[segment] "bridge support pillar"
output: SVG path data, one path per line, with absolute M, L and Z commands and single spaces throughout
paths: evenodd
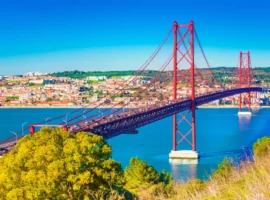
M 196 133 L 195 112 L 196 108 L 195 99 L 195 77 L 194 48 L 194 24 L 192 20 L 189 25 L 179 25 L 175 21 L 173 26 L 174 30 L 174 45 L 173 49 L 174 53 L 174 63 L 173 70 L 174 68 L 173 79 L 173 99 L 176 100 L 177 98 L 177 86 L 178 82 L 177 78 L 179 69 L 178 67 L 183 59 L 184 57 L 190 65 L 190 74 L 191 96 L 191 102 L 190 111 L 184 115 L 180 113 L 181 118 L 178 122 L 177 117 L 178 113 L 173 116 L 173 147 L 171 152 L 169 155 L 169 159 L 197 159 L 200 157 L 196 151 Z M 188 32 L 189 32 L 189 41 L 188 43 L 190 46 L 186 52 L 181 52 L 180 46 L 184 43 L 183 41 L 185 40 Z M 184 141 L 185 141 L 191 146 L 191 150 L 186 150 L 190 148 L 184 147 L 185 150 L 177 150 L 177 146 Z M 181 129 L 180 125 L 182 121 L 186 121 L 190 127 L 189 131 L 185 133 Z M 186 34 L 183 34 L 179 40 L 177 38 L 178 33 L 182 27 L 186 29 Z M 191 121 L 188 120 L 187 115 L 191 112 Z M 181 57 L 178 61 L 177 55 L 179 51 Z M 186 57 L 187 54 L 189 54 L 189 57 Z
M 251 97 L 250 92 L 251 78 L 250 65 L 250 54 L 249 50 L 247 53 L 240 52 L 240 56 L 239 71 L 239 87 L 242 87 L 246 83 L 249 89 L 247 99 L 248 102 L 245 101 L 246 98 L 242 98 L 242 96 L 240 93 L 239 98 L 239 109 L 238 116 L 250 116 L 252 115 L 251 110 Z M 243 111 L 242 108 L 242 99 L 247 103 L 248 103 L 247 108 L 248 106 L 248 111 Z
M 172 159 L 197 159 L 199 158 L 199 154 L 196 151 L 192 150 L 180 150 L 176 151 L 172 150 L 169 155 L 169 158 Z
M 252 116 L 252 113 L 249 111 L 244 111 L 246 112 L 241 111 L 243 112 L 239 111 L 238 114 L 238 116 Z
M 66 125 L 62 127 L 64 131 L 68 131 L 68 127 Z
M 35 132 L 35 126 L 34 125 L 30 125 L 29 127 L 30 135 L 33 135 Z

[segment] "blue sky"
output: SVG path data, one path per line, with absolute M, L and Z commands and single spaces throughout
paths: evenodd
M 0 74 L 23 74 L 30 71 L 36 71 L 47 72 L 69 70 L 113 70 L 136 69 L 147 59 L 159 44 L 171 27 L 174 20 L 183 23 L 188 23 L 191 19 L 195 21 L 195 26 L 211 66 L 235 66 L 240 49 L 244 51 L 251 50 L 252 66 L 270 66 L 269 56 L 270 36 L 270 3 L 265 0 L 219 0 L 192 0 L 186 1 L 176 0 L 73 0 L 0 0 Z M 168 53 L 171 49 L 170 43 L 165 48 Z M 204 67 L 203 63 L 196 64 Z

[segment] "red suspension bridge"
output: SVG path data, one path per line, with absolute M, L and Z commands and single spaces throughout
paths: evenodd
M 251 92 L 263 92 L 267 89 L 255 85 L 253 75 L 251 68 L 250 53 L 248 52 L 244 53 L 240 52 L 239 60 L 234 75 L 230 80 L 230 84 L 222 85 L 211 69 L 210 65 L 205 54 L 194 26 L 193 20 L 189 24 L 179 25 L 176 21 L 163 41 L 149 58 L 134 74 L 134 76 L 129 77 L 120 88 L 116 88 L 114 93 L 109 97 L 113 98 L 122 93 L 148 69 L 149 65 L 153 62 L 172 34 L 173 32 L 173 52 L 160 68 L 155 73 L 150 80 L 144 87 L 138 88 L 136 95 L 131 98 L 126 96 L 124 103 L 119 102 L 108 107 L 106 100 L 100 99 L 94 103 L 61 116 L 56 117 L 49 120 L 31 125 L 22 131 L 23 132 L 29 129 L 29 134 L 34 134 L 38 127 L 47 126 L 48 122 L 56 124 L 51 126 L 55 126 L 62 127 L 69 132 L 76 133 L 81 131 L 85 131 L 101 135 L 106 139 L 111 138 L 124 133 L 136 133 L 136 129 L 140 127 L 173 115 L 173 140 L 172 151 L 169 156 L 172 158 L 198 158 L 196 146 L 196 107 L 223 98 L 235 95 L 239 95 L 239 114 L 250 114 Z M 172 89 L 163 93 L 172 93 L 163 100 L 158 102 L 150 101 L 146 106 L 127 109 L 126 111 L 122 109 L 130 107 L 132 100 L 137 99 L 144 95 L 149 95 L 149 89 L 157 86 L 162 87 L 161 81 L 165 73 L 167 76 L 167 80 L 171 80 L 172 85 L 168 88 Z M 204 72 L 197 67 L 195 61 L 195 48 L 202 56 L 207 68 Z M 14 145 L 15 138 L 13 136 L 1 142 L 0 147 L 8 147 Z M 190 144 L 190 149 L 180 149 L 180 144 L 184 142 Z M 182 129 L 181 123 L 186 122 L 191 128 L 187 131 Z M 105 103 L 107 108 L 97 114 L 93 112 L 98 108 L 104 107 Z M 249 112 L 242 112 L 242 104 L 245 102 Z M 92 107 L 81 113 L 87 106 Z M 74 116 L 69 119 L 66 117 L 70 114 Z M 187 88 L 183 95 L 183 87 Z M 173 65 L 173 69 L 168 68 Z M 187 115 L 191 115 L 191 121 L 189 116 Z

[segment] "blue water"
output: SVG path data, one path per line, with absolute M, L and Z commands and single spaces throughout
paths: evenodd
M 169 162 L 168 155 L 172 147 L 172 117 L 167 118 L 138 129 L 139 134 L 135 135 L 122 135 L 108 140 L 113 149 L 113 158 L 120 162 L 124 168 L 127 166 L 131 157 L 137 156 L 146 161 L 153 166 L 159 171 L 163 169 L 172 172 L 175 180 L 186 180 L 194 177 L 206 179 L 213 169 L 216 169 L 218 164 L 223 160 L 225 156 L 234 156 L 232 155 L 221 155 L 209 156 L 200 158 L 198 164 L 178 164 Z M 202 108 L 197 110 L 196 114 L 197 144 L 197 149 L 199 153 L 211 155 L 214 152 L 234 150 L 240 150 L 244 147 L 251 147 L 254 142 L 259 138 L 270 135 L 269 125 L 270 123 L 270 109 L 265 109 L 253 110 L 252 117 L 243 117 L 239 118 L 237 115 L 238 109 L 229 108 L 213 109 Z M 14 109 L 0 109 L 0 140 L 4 139 L 12 134 L 11 131 L 18 131 L 22 129 L 22 123 L 27 122 L 27 125 L 38 122 L 47 118 L 61 115 L 73 111 L 74 109 L 38 108 L 30 109 L 26 108 L 22 109 Z M 181 131 L 184 133 L 188 131 L 190 126 L 184 121 L 181 125 Z M 179 147 L 189 148 L 188 143 L 184 142 Z M 69 119 L 74 116 L 70 114 L 66 117 Z M 97 113 L 98 109 L 93 112 Z M 62 118 L 59 122 L 66 118 Z

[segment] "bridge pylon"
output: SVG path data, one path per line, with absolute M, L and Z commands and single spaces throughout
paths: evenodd
M 240 51 L 239 64 L 238 70 L 239 74 L 239 80 L 238 84 L 239 88 L 243 87 L 247 87 L 250 88 L 251 84 L 251 66 L 250 57 L 250 53 L 249 51 L 244 53 Z M 238 115 L 241 116 L 251 116 L 251 108 L 250 110 L 251 104 L 251 97 L 250 90 L 247 94 L 247 98 L 243 98 L 242 99 L 242 94 L 239 95 L 239 110 Z M 247 105 L 248 111 L 243 111 L 242 108 L 243 101 L 245 101 L 245 99 L 247 99 L 246 103 L 249 105 Z
M 195 113 L 196 108 L 195 101 L 195 77 L 194 48 L 194 22 L 192 21 L 188 24 L 180 25 L 175 21 L 173 25 L 174 34 L 173 51 L 174 52 L 173 56 L 173 100 L 176 100 L 178 97 L 177 92 L 178 78 L 180 66 L 183 62 L 184 59 L 189 69 L 186 71 L 190 73 L 190 85 L 191 89 L 190 93 L 191 95 L 191 99 L 190 111 L 184 115 L 180 113 L 173 115 L 173 147 L 171 152 L 168 157 L 171 159 L 198 159 L 198 154 L 196 151 L 196 128 L 195 124 L 196 120 Z M 187 122 L 190 128 L 186 133 L 182 132 L 180 125 L 183 120 Z M 185 150 L 181 149 L 181 150 L 177 149 L 177 146 L 185 140 L 191 148 Z M 191 114 L 191 121 L 188 120 L 188 115 Z M 188 47 L 185 46 L 185 40 L 189 40 L 187 41 Z M 185 50 L 181 49 L 181 45 L 185 47 Z M 181 118 L 178 122 L 178 114 Z M 180 35 L 180 38 L 178 39 L 177 35 Z M 177 57 L 178 53 L 180 56 L 179 58 Z

